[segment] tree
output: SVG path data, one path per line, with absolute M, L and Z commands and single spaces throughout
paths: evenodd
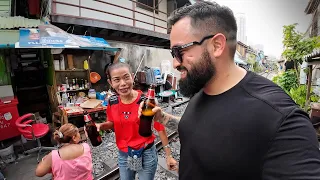
M 251 63 L 252 69 L 252 71 L 257 73 L 261 72 L 261 67 L 260 67 L 258 62 L 256 61 L 256 57 L 255 55 L 250 53 L 247 59 L 247 61 L 250 65 Z
M 300 64 L 302 64 L 304 56 L 305 56 L 311 53 L 315 48 L 320 47 L 320 39 L 319 35 L 318 37 L 305 38 L 304 35 L 296 30 L 297 23 L 291 25 L 283 26 L 283 38 L 284 52 L 283 50 L 282 56 L 288 61 L 294 61 L 294 66 L 297 78 L 298 80 L 299 78 L 299 68 Z
M 296 29 L 297 24 L 291 24 L 293 25 L 283 26 L 283 40 L 284 50 L 282 56 L 288 61 L 294 61 L 294 71 L 288 71 L 274 78 L 273 81 L 277 83 L 281 87 L 290 95 L 295 102 L 301 106 L 302 109 L 304 106 L 307 110 L 308 106 L 307 106 L 310 96 L 306 97 L 306 85 L 300 85 L 299 80 L 299 68 L 303 61 L 305 56 L 313 52 L 314 49 L 320 47 L 320 37 L 304 37 L 304 34 L 300 33 Z M 311 101 L 318 101 L 319 97 L 315 94 L 311 94 Z

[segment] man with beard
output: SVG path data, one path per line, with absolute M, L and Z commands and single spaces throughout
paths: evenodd
M 174 57 L 174 67 L 181 72 L 181 78 L 179 82 L 181 93 L 187 96 L 192 96 L 187 108 L 181 119 L 165 113 L 158 107 L 152 110 L 156 113 L 154 119 L 165 125 L 177 125 L 181 145 L 179 175 L 179 180 L 236 179 L 256 180 L 293 179 L 320 179 L 320 153 L 315 131 L 312 126 L 307 113 L 301 110 L 289 96 L 279 87 L 270 81 L 260 76 L 236 66 L 233 59 L 235 54 L 237 41 L 236 40 L 237 28 L 234 16 L 230 9 L 212 2 L 199 2 L 193 5 L 176 10 L 168 20 L 172 27 L 170 35 L 172 57 Z

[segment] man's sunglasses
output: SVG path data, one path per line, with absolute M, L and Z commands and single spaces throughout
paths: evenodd
M 172 47 L 170 51 L 173 58 L 177 58 L 175 59 L 180 63 L 182 63 L 183 59 L 182 61 L 182 56 L 181 52 L 185 49 L 192 46 L 196 45 L 200 45 L 206 40 L 214 37 L 216 35 L 210 35 L 205 37 L 199 42 L 196 41 L 188 43 L 183 45 L 177 46 Z

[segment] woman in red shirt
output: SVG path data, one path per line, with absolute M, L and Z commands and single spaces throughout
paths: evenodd
M 107 109 L 107 120 L 105 123 L 97 124 L 98 130 L 106 130 L 114 128 L 116 139 L 116 143 L 119 150 L 118 163 L 120 171 L 120 178 L 126 180 L 134 180 L 137 172 L 140 180 L 153 180 L 156 171 L 158 158 L 154 143 L 155 135 L 148 137 L 143 137 L 138 134 L 140 121 L 138 117 L 138 111 L 140 103 L 143 98 L 143 93 L 140 91 L 133 90 L 133 75 L 128 64 L 124 63 L 115 63 L 107 67 L 105 71 L 107 76 L 108 82 L 116 92 L 117 94 L 110 97 Z M 167 165 L 170 170 L 176 170 L 176 165 L 177 163 L 170 154 L 170 150 L 168 146 L 168 139 L 166 135 L 165 128 L 157 122 L 154 122 L 154 128 L 158 131 L 166 152 L 167 158 Z

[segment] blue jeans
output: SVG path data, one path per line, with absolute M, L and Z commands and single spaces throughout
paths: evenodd
M 4 177 L 2 173 L 0 171 L 0 180 L 4 180 Z
M 157 167 L 158 160 L 157 153 L 155 145 L 152 146 L 152 147 L 144 151 L 142 155 L 143 167 L 143 169 L 137 172 L 130 170 L 127 165 L 127 160 L 128 154 L 124 152 L 120 151 L 119 150 L 118 162 L 120 173 L 120 179 L 123 180 L 134 180 L 135 178 L 135 174 L 138 173 L 139 179 L 140 180 L 153 180 L 154 178 Z

